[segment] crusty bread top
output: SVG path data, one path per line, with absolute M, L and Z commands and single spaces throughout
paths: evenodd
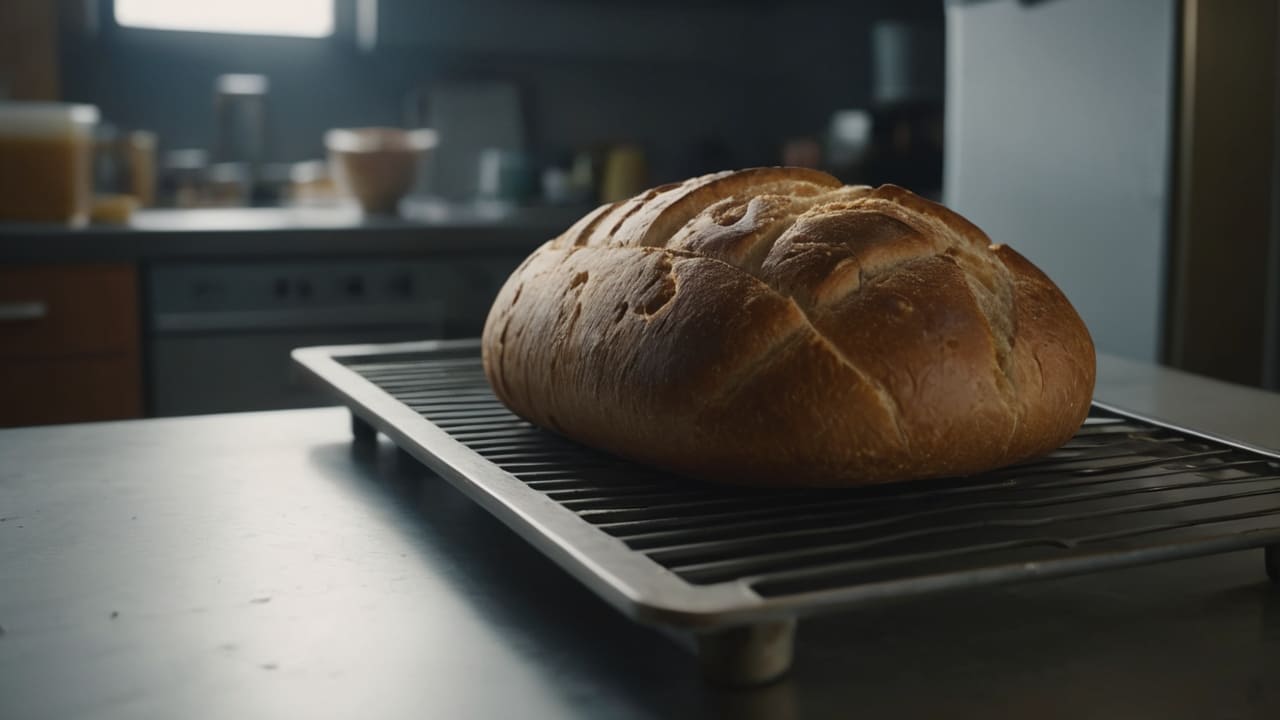
M 737 482 L 772 483 L 780 468 L 792 470 L 798 484 L 847 484 L 977 471 L 1046 451 L 1066 440 L 1086 415 L 1094 379 L 1093 347 L 1087 331 L 1062 293 L 1034 266 L 947 208 L 894 186 L 846 186 L 822 172 L 792 168 L 760 168 L 698 177 L 599 208 L 535 252 L 512 276 L 491 310 L 484 337 L 486 372 L 500 398 L 523 416 L 592 445 L 701 477 Z
M 959 263 L 993 330 L 1003 365 L 1012 332 L 1012 276 L 990 250 L 987 235 L 960 215 L 896 186 L 843 186 L 836 178 L 821 172 L 798 168 L 757 168 L 717 173 L 654 188 L 634 198 L 598 208 L 550 243 L 550 247 L 656 247 L 720 260 L 754 276 L 808 311 L 832 306 L 859 289 L 863 283 L 887 275 L 903 265 L 929 255 L 946 256 Z

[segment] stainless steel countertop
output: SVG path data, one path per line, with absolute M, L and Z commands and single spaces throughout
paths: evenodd
M 801 621 L 795 672 L 783 682 L 751 691 L 712 690 L 700 685 L 687 652 L 667 638 L 623 619 L 442 481 L 432 478 L 387 443 L 364 449 L 351 445 L 345 410 L 325 409 L 8 430 L 0 438 L 0 718 L 277 717 L 860 717 L 1267 718 L 1280 716 L 1280 591 L 1268 583 L 1257 551 L 1062 580 L 926 598 Z M 1101 359 L 1098 398 L 1160 417 L 1280 448 L 1280 397 L 1111 358 Z
M 527 252 L 564 230 L 586 211 L 580 208 L 523 208 L 510 210 L 424 205 L 406 217 L 367 217 L 350 208 L 258 208 L 139 211 L 128 225 L 98 225 L 77 229 L 51 224 L 0 223 L 0 263 L 138 261 L 176 258 L 355 255 L 392 255 L 514 250 Z

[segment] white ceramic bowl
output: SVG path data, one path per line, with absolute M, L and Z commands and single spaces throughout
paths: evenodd
M 408 130 L 393 128 L 371 127 L 329 130 L 325 136 L 325 145 L 328 152 L 332 175 L 340 191 L 356 199 L 366 213 L 391 214 L 396 212 L 399 200 L 412 188 L 419 163 L 437 142 L 436 132 L 429 129 Z

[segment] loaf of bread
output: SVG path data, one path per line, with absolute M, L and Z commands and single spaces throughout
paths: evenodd
M 1046 453 L 1073 436 L 1088 412 L 1095 376 L 1094 347 L 1085 326 L 1062 292 L 1032 264 L 1007 246 L 993 245 L 983 232 L 956 213 L 896 186 L 846 186 L 823 172 L 792 168 L 764 168 L 716 174 L 655 188 L 629 200 L 601 207 L 534 252 L 508 279 L 488 315 L 483 337 L 484 371 L 498 398 L 521 417 L 583 444 L 698 479 L 742 485 L 841 486 L 977 473 Z

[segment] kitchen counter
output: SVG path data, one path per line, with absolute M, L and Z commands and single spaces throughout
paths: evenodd
M 238 258 L 271 256 L 393 255 L 512 250 L 527 252 L 566 229 L 586 211 L 581 208 L 526 208 L 506 210 L 500 208 L 445 206 L 425 203 L 406 207 L 405 217 L 365 217 L 353 208 L 254 208 L 138 211 L 127 226 L 98 225 L 77 229 L 56 225 L 0 223 L 0 263 L 139 261 L 181 258 Z
M 478 335 L 496 293 L 511 272 L 532 250 L 568 227 L 582 214 L 582 208 L 444 204 L 420 200 L 402 202 L 401 217 L 362 216 L 355 208 L 260 208 L 139 211 L 127 226 L 73 229 L 53 224 L 0 224 L 0 310 L 34 314 L 28 321 L 0 323 L 0 344 L 42 359 L 41 363 L 0 360 L 0 416 L 0 426 L 47 422 L 274 409 L 317 405 L 317 398 L 296 384 L 287 352 L 291 347 Z M 106 367 L 98 349 L 78 347 L 76 337 L 105 334 L 129 342 Z M 131 332 L 106 332 L 107 327 L 128 328 Z M 48 340 L 44 347 L 30 340 L 34 336 Z
M 1280 717 L 1280 591 L 1266 580 L 1259 550 L 1074 578 L 916 599 L 801 621 L 794 673 L 782 681 L 751 691 L 710 690 L 699 683 L 690 655 L 664 636 L 628 622 L 466 499 L 383 441 L 376 446 L 352 445 L 345 410 L 324 409 L 20 429 L 0 433 L 0 716 L 17 718 L 501 717 L 596 718 L 996 717 L 1201 718 Z M 1280 397 L 1116 359 L 1101 359 L 1098 398 L 1177 422 L 1280 448 Z

